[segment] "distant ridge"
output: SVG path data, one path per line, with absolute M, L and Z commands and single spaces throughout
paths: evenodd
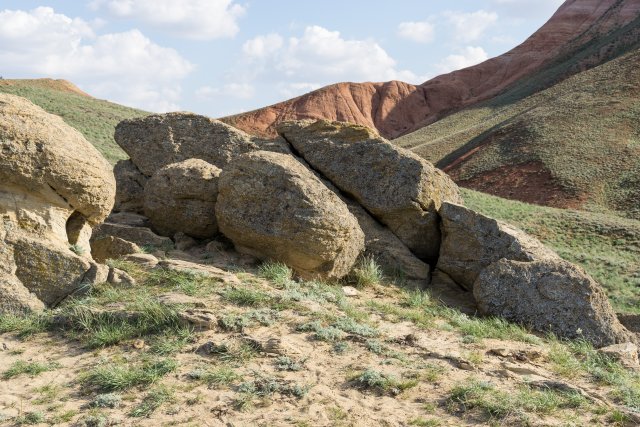
M 567 0 L 547 23 L 523 43 L 507 53 L 474 66 L 437 77 L 417 86 L 397 81 L 381 83 L 339 83 L 325 87 L 293 99 L 260 109 L 221 119 L 247 132 L 259 135 L 274 135 L 273 125 L 284 120 L 315 118 L 348 121 L 376 128 L 380 133 L 388 138 L 394 138 L 411 132 L 432 123 L 449 114 L 467 106 L 492 98 L 526 79 L 563 56 L 570 55 L 602 36 L 637 19 L 640 9 L 640 2 L 633 0 Z M 629 40 L 619 39 L 609 46 L 589 57 L 584 58 L 572 68 L 565 70 L 565 74 L 556 76 L 558 80 L 598 64 L 614 56 L 618 47 Z M 548 81 L 533 89 L 539 90 L 556 81 Z

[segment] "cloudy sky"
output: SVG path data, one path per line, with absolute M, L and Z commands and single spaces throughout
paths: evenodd
M 0 74 L 6 78 L 52 77 L 68 79 L 93 96 L 152 111 L 188 110 L 216 117 L 250 110 L 296 96 L 327 84 L 342 81 L 382 81 L 397 79 L 413 83 L 420 83 L 439 74 L 478 63 L 510 49 L 523 41 L 546 21 L 561 4 L 563 0 L 325 0 L 321 1 L 291 0 L 0 0 Z

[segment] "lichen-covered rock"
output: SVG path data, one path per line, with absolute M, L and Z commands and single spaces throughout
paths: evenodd
M 482 271 L 473 286 L 473 293 L 480 312 L 484 314 L 501 317 L 514 322 L 521 323 L 539 332 L 552 332 L 561 338 L 574 339 L 584 338 L 597 347 L 635 340 L 633 336 L 618 320 L 603 290 L 583 269 L 561 259 L 551 259 L 526 262 L 502 259 L 493 263 Z
M 364 248 L 364 236 L 355 217 L 351 214 L 345 203 L 318 178 L 293 156 L 269 152 L 256 152 L 240 156 L 224 168 L 219 181 L 219 193 L 216 208 L 216 214 L 220 231 L 233 242 L 239 251 L 262 258 L 284 262 L 304 278 L 340 278 L 349 273 L 358 256 Z
M 143 198 L 144 190 L 148 177 L 142 174 L 131 160 L 119 160 L 114 167 L 114 174 L 116 181 L 116 189 L 114 211 L 119 212 L 125 212 L 142 213 L 144 209 L 143 206 Z
M 191 159 L 166 166 L 158 170 L 147 182 L 144 192 L 144 212 L 151 222 L 154 229 L 161 235 L 172 236 L 178 232 L 197 238 L 206 238 L 213 237 L 218 230 L 215 214 L 215 207 L 218 190 L 218 180 L 221 170 L 217 167 L 199 159 Z
M 446 273 L 458 284 L 468 290 L 472 290 L 473 284 L 482 270 L 492 263 L 502 258 L 519 261 L 529 261 L 560 258 L 535 238 L 512 226 L 503 222 L 490 218 L 459 205 L 445 202 L 441 207 L 439 211 L 442 221 L 442 242 L 438 259 L 437 268 Z
M 60 117 L 49 114 L 25 99 L 0 93 L 0 231 L 0 290 L 0 311 L 24 311 L 41 309 L 46 305 L 52 306 L 72 294 L 86 290 L 93 284 L 108 280 L 109 268 L 95 263 L 91 258 L 88 242 L 92 226 L 102 221 L 109 213 L 114 203 L 115 181 L 110 166 L 93 146 L 78 132 L 66 124 Z
M 174 247 L 173 243 L 171 239 L 167 237 L 157 235 L 150 229 L 146 227 L 133 226 L 115 223 L 106 222 L 93 229 L 92 240 L 95 240 L 103 236 L 114 236 L 134 243 L 142 247 L 148 246 L 148 247 L 165 249 Z
M 409 151 L 393 145 L 372 130 L 362 126 L 338 122 L 304 120 L 296 122 L 286 122 L 278 125 L 278 131 L 309 164 L 342 191 L 354 197 L 364 208 L 385 225 L 418 257 L 424 259 L 435 259 L 439 253 L 440 239 L 439 221 L 437 212 L 443 202 L 448 201 L 456 203 L 462 202 L 457 186 L 447 175 L 422 158 Z
M 104 262 L 108 259 L 117 259 L 123 256 L 135 253 L 140 253 L 141 249 L 137 244 L 118 237 L 108 235 L 104 235 L 92 240 L 91 243 L 91 253 L 94 259 L 99 262 Z
M 262 150 L 288 152 L 288 148 L 282 140 L 269 141 L 252 137 L 244 132 L 217 120 L 190 113 L 170 113 L 150 115 L 145 117 L 125 120 L 116 125 L 115 140 L 130 157 L 135 166 L 145 175 L 149 177 L 162 167 L 192 158 L 201 159 L 222 169 L 234 157 L 247 152 Z

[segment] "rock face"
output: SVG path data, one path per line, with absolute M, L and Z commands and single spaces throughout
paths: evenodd
M 355 217 L 350 213 L 346 205 L 311 172 L 293 156 L 268 152 L 257 152 L 240 156 L 224 168 L 219 181 L 219 193 L 216 208 L 216 214 L 220 231 L 233 241 L 238 250 L 264 259 L 268 258 L 286 263 L 303 277 L 338 278 L 347 275 L 364 247 L 364 236 Z
M 90 284 L 108 280 L 109 268 L 92 262 L 89 250 L 88 239 L 92 225 L 98 224 L 108 215 L 114 203 L 115 181 L 110 166 L 90 143 L 86 141 L 79 132 L 65 124 L 61 118 L 47 113 L 23 98 L 0 94 L 0 188 L 0 258 L 3 266 L 0 270 L 0 288 L 12 290 L 0 296 L 0 310 L 27 310 L 40 309 L 45 305 L 54 305 L 72 293 L 86 289 Z
M 182 232 L 190 236 L 198 238 L 208 238 L 214 236 L 218 230 L 215 214 L 215 207 L 218 191 L 218 180 L 221 170 L 217 167 L 199 159 L 191 159 L 166 166 L 157 171 L 148 181 L 144 190 L 144 214 L 149 218 L 154 229 L 162 235 L 171 236 L 178 232 Z
M 121 160 L 117 162 L 114 168 L 114 173 L 117 185 L 116 188 L 114 211 L 118 212 L 123 211 L 137 213 L 141 213 L 144 211 L 143 200 L 144 189 L 148 178 L 141 173 L 132 161 L 130 159 L 126 160 Z
M 251 151 L 264 150 L 285 152 L 289 150 L 282 141 L 268 141 L 252 137 L 242 131 L 214 119 L 190 113 L 170 113 L 159 115 L 154 115 L 122 121 L 116 127 L 115 140 L 125 151 L 142 174 L 149 177 L 162 167 L 193 158 L 203 160 L 221 169 L 234 157 Z
M 606 296 L 600 286 L 580 268 L 560 259 L 553 259 L 524 262 L 501 259 L 485 269 L 477 279 L 473 287 L 473 293 L 481 313 L 500 317 L 529 326 L 535 330 L 543 332 L 550 331 L 561 337 L 572 339 L 584 338 L 598 347 L 633 340 L 632 334 L 621 325 L 611 307 Z
M 419 258 L 433 258 L 438 255 L 440 243 L 439 221 L 437 211 L 444 201 L 462 203 L 457 186 L 445 174 L 423 159 L 408 151 L 394 146 L 368 128 L 344 123 L 320 121 L 309 121 L 289 122 L 279 125 L 278 131 L 311 166 L 344 192 L 355 198 L 363 207 L 384 224 Z
M 522 44 L 502 55 L 474 66 L 438 76 L 418 86 L 398 81 L 379 83 L 338 83 L 274 105 L 222 119 L 233 126 L 255 135 L 272 136 L 278 123 L 291 120 L 318 119 L 347 121 L 377 129 L 385 138 L 395 138 L 434 122 L 446 114 L 490 98 L 504 91 L 507 87 L 536 73 L 555 60 L 588 44 L 593 38 L 625 25 L 634 20 L 640 12 L 640 5 L 635 0 L 567 0 L 548 22 Z M 598 58 L 586 57 L 576 68 L 575 72 L 598 63 Z M 606 48 L 596 54 L 606 56 Z
M 510 225 L 485 216 L 462 206 L 451 203 L 443 203 L 439 211 L 442 222 L 442 243 L 437 265 L 437 269 L 446 273 L 458 284 L 468 290 L 472 290 L 475 280 L 482 271 L 492 263 L 502 258 L 518 261 L 529 261 L 559 258 L 554 252 L 544 246 L 541 242 L 518 229 Z
M 361 207 L 353 203 L 347 204 L 352 214 L 356 217 L 365 237 L 365 256 L 372 256 L 384 270 L 391 274 L 396 274 L 410 281 L 420 281 L 428 283 L 430 279 L 430 269 L 429 265 L 419 259 L 387 228 L 373 218 Z

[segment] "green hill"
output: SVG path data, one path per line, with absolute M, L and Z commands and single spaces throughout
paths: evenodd
M 588 46 L 575 57 L 559 61 L 535 76 L 519 83 L 498 97 L 453 114 L 417 131 L 394 140 L 397 144 L 411 149 L 446 170 L 460 185 L 504 197 L 548 206 L 576 208 L 597 212 L 613 212 L 631 218 L 640 219 L 640 90 L 637 71 L 640 65 L 640 53 L 637 44 L 620 46 L 620 56 L 554 84 L 584 55 L 607 46 L 605 38 L 596 46 Z
M 113 138 L 115 126 L 123 119 L 149 114 L 144 111 L 123 106 L 103 100 L 96 99 L 86 94 L 69 82 L 62 80 L 43 79 L 21 80 L 0 80 L 0 92 L 21 96 L 28 99 L 48 112 L 60 116 L 70 125 L 78 130 L 114 165 L 117 160 L 129 157 L 124 152 L 115 142 Z

